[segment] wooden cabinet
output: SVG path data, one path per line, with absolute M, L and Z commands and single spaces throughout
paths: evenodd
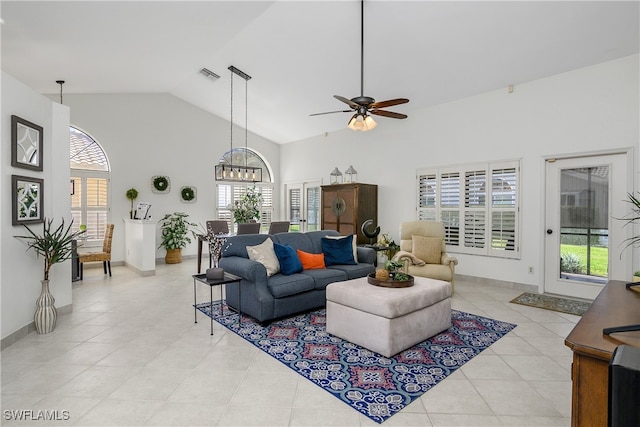
M 565 344 L 573 350 L 572 377 L 572 426 L 577 427 L 597 426 L 606 427 L 608 423 L 608 367 L 613 352 L 617 346 L 623 344 L 640 347 L 640 332 L 630 332 L 616 333 L 609 336 L 603 334 L 603 328 L 636 324 L 640 324 L 640 293 L 625 288 L 625 282 L 611 280 L 603 289 L 566 339 Z
M 377 185 L 357 183 L 339 184 L 322 186 L 322 218 L 321 225 L 322 229 L 334 229 L 343 235 L 356 234 L 358 244 L 370 243 L 368 238 L 363 235 L 361 229 L 362 223 L 369 219 L 373 220 L 373 225 L 378 226 L 377 209 L 378 204 Z

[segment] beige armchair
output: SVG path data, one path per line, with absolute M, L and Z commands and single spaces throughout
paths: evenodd
M 401 222 L 400 229 L 400 251 L 394 256 L 393 260 L 403 263 L 404 270 L 407 274 L 447 281 L 451 283 L 454 292 L 454 284 L 455 266 L 459 262 L 456 258 L 447 254 L 444 240 L 445 232 L 444 226 L 441 222 L 421 221 Z

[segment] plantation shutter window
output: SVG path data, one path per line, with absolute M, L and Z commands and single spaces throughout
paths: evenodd
M 86 241 L 84 247 L 100 247 L 106 230 L 106 225 L 109 221 L 110 199 L 110 171 L 108 159 L 100 144 L 84 131 L 74 127 L 70 127 L 70 140 L 71 198 L 70 210 L 73 221 L 72 230 L 77 232 L 82 224 L 86 226 L 86 231 L 83 237 Z
M 519 216 L 518 195 L 519 161 L 506 161 L 481 164 L 462 165 L 431 169 L 419 170 L 417 174 L 418 201 L 417 216 L 419 220 L 440 221 L 445 225 L 445 241 L 448 251 L 455 253 L 462 253 L 511 258 L 519 258 Z

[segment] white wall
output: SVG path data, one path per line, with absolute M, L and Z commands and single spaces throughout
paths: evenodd
M 0 257 L 1 327 L 2 339 L 33 322 L 36 300 L 40 292 L 44 261 L 32 251 L 26 252 L 26 244 L 11 236 L 27 234 L 22 226 L 11 226 L 11 175 L 20 175 L 44 179 L 44 215 L 48 218 L 53 218 L 56 225 L 63 217 L 66 222 L 70 221 L 69 206 L 69 108 L 53 102 L 49 99 L 35 92 L 11 76 L 3 72 L 1 76 L 1 129 L 3 142 L 0 157 L 2 184 L 0 191 L 0 207 L 2 214 L 0 229 Z M 43 127 L 43 171 L 39 172 L 11 167 L 11 115 L 16 115 Z M 56 301 L 56 307 L 61 308 L 71 305 L 71 262 L 67 261 L 52 267 L 50 278 L 50 289 Z M 41 230 L 41 223 L 29 226 L 35 231 Z
M 284 145 L 281 150 L 281 175 L 283 183 L 321 176 L 327 184 L 329 172 L 337 165 L 343 172 L 351 163 L 358 172 L 358 181 L 379 185 L 379 222 L 382 232 L 388 232 L 398 242 L 400 221 L 416 219 L 416 169 L 480 161 L 522 159 L 521 185 L 522 231 L 521 260 L 510 260 L 457 254 L 460 262 L 456 271 L 462 274 L 535 285 L 541 285 L 543 266 L 541 246 L 544 228 L 542 213 L 544 172 L 542 159 L 546 156 L 633 147 L 639 146 L 639 90 L 638 55 L 515 86 L 513 93 L 509 94 L 506 88 L 411 113 L 407 120 L 376 118 L 379 125 L 374 131 L 363 133 L 345 130 Z M 534 266 L 534 275 L 528 274 L 528 266 Z M 639 189 L 636 174 L 634 186 Z
M 186 212 L 192 222 L 204 224 L 206 220 L 215 218 L 214 167 L 223 154 L 230 149 L 230 129 L 229 122 L 204 111 L 168 94 L 89 94 L 85 95 L 64 95 L 63 102 L 71 108 L 71 125 L 81 128 L 99 142 L 107 154 L 112 171 L 110 220 L 115 224 L 112 254 L 112 261 L 123 261 L 125 257 L 123 218 L 128 218 L 131 202 L 125 198 L 125 191 L 133 186 L 140 192 L 136 202 L 151 202 L 151 214 L 154 219 L 160 219 L 164 214 L 179 211 Z M 262 155 L 273 169 L 276 182 L 279 178 L 279 145 L 251 133 L 248 137 L 248 147 Z M 155 175 L 164 175 L 170 177 L 171 189 L 167 195 L 152 192 L 151 178 Z M 182 203 L 179 191 L 183 185 L 197 186 L 197 201 L 193 203 Z M 244 146 L 244 132 L 234 128 L 234 147 Z M 196 241 L 192 241 L 183 251 L 183 255 L 193 255 L 197 253 Z M 165 254 L 164 249 L 158 249 L 155 257 L 162 258 Z M 159 225 L 157 231 L 157 245 L 160 241 Z

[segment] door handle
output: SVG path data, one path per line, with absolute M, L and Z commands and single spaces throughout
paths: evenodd
M 550 235 L 553 233 L 553 230 L 551 229 L 547 229 L 546 232 L 549 236 Z

